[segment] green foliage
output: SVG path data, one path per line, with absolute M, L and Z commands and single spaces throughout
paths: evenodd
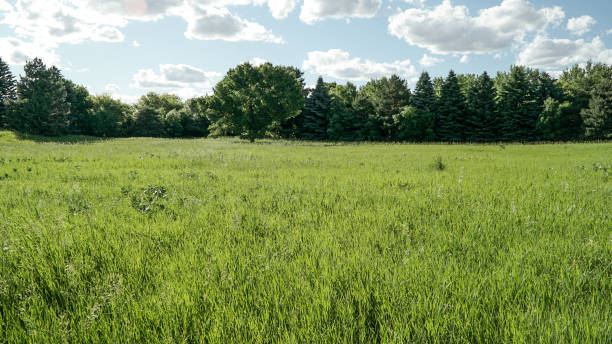
M 398 139 L 403 141 L 420 142 L 433 141 L 435 138 L 435 128 L 436 118 L 434 114 L 426 109 L 424 110 L 418 108 L 414 106 L 409 106 L 404 108 L 400 114 L 395 116 L 395 120 L 398 131 Z
M 132 135 L 139 137 L 161 137 L 165 136 L 164 117 L 162 113 L 163 109 L 160 109 L 148 106 L 137 106 L 135 114 L 135 119 L 133 127 Z
M 175 95 L 171 94 L 159 94 L 152 92 L 150 92 L 142 96 L 139 100 L 134 106 L 136 110 L 147 108 L 157 109 L 163 117 L 168 113 L 173 110 L 181 110 L 184 105 L 179 97 Z
M 612 65 L 587 63 L 584 67 L 576 66 L 564 72 L 558 81 L 542 71 L 514 65 L 508 73 L 500 73 L 492 80 L 486 72 L 481 75 L 449 73 L 446 78 L 431 78 L 427 72 L 422 73 L 412 94 L 405 80 L 396 75 L 372 80 L 358 90 L 354 84 L 325 83 L 320 77 L 314 89 L 304 88 L 303 72 L 293 67 L 274 66 L 268 63 L 255 67 L 247 63 L 230 70 L 216 87 L 213 96 L 190 99 L 184 102 L 177 95 L 147 93 L 132 107 L 106 96 L 91 96 L 86 88 L 64 78 L 56 67 L 47 68 L 39 58 L 26 64 L 26 74 L 20 81 L 16 98 L 13 78 L 7 65 L 0 60 L 0 123 L 24 134 L 49 135 L 71 134 L 110 137 L 129 136 L 180 137 L 236 136 L 253 141 L 265 137 L 316 140 L 353 141 L 413 141 L 472 142 L 600 139 L 609 137 L 607 84 L 612 78 Z
M 608 139 L 612 138 L 612 77 L 608 79 L 601 80 L 595 88 L 590 99 L 588 108 L 582 111 L 582 115 L 586 131 L 586 136 L 589 138 L 599 138 Z
M 36 58 L 27 62 L 24 68 L 25 75 L 21 77 L 17 85 L 18 98 L 13 109 L 9 114 L 7 121 L 10 127 L 16 130 L 33 134 L 55 136 L 68 132 L 70 105 L 66 100 L 67 93 L 64 79 L 60 71 L 54 66 L 47 68 L 41 59 Z
M 236 134 L 251 141 L 263 137 L 275 127 L 279 127 L 283 120 L 297 116 L 302 108 L 304 99 L 302 91 L 303 85 L 302 73 L 292 67 L 274 66 L 268 63 L 255 68 L 248 62 L 230 70 L 222 81 L 217 84 L 211 104 L 212 110 L 210 114 L 213 132 L 217 134 Z
M 15 78 L 11 72 L 8 65 L 0 58 L 0 129 L 6 126 L 7 119 L 9 108 L 14 100 L 17 98 L 16 89 L 16 83 Z
M 463 140 L 465 135 L 467 126 L 465 106 L 465 97 L 462 92 L 456 74 L 451 70 L 441 87 L 440 94 L 436 108 L 437 112 L 436 134 L 437 138 L 443 141 L 457 142 Z
M 302 118 L 301 126 L 302 124 L 301 136 L 303 139 L 310 140 L 323 140 L 327 139 L 327 128 L 329 123 L 331 98 L 327 87 L 324 82 L 322 77 L 319 77 L 315 88 L 310 95 L 305 101 L 303 111 L 301 116 Z M 336 109 L 337 112 L 342 110 Z
M 127 135 L 130 131 L 133 109 L 128 105 L 107 95 L 101 95 L 99 96 L 91 96 L 90 101 L 92 105 L 91 113 L 89 117 L 88 125 L 92 135 L 103 137 L 119 137 Z
M 132 207 L 141 213 L 151 216 L 157 212 L 166 210 L 168 193 L 166 187 L 153 185 L 133 192 L 131 196 L 131 201 Z
M 367 97 L 374 107 L 374 113 L 370 115 L 370 119 L 368 122 L 368 135 L 371 140 L 397 140 L 397 129 L 395 125 L 394 116 L 398 115 L 404 107 L 410 105 L 411 93 L 405 80 L 396 75 L 392 75 L 390 78 L 384 77 L 380 79 L 369 81 L 365 86 L 360 89 L 359 93 Z
M 64 85 L 66 89 L 66 101 L 70 107 L 70 112 L 68 118 L 68 132 L 72 134 L 80 134 L 93 135 L 91 113 L 93 105 L 89 92 L 84 86 L 76 85 L 72 81 L 64 79 Z
M 566 140 L 571 140 L 577 137 L 581 131 L 580 126 L 582 122 L 581 118 L 575 118 L 577 117 L 569 102 L 560 103 L 556 99 L 548 98 L 544 104 L 544 110 L 540 116 L 537 128 L 543 140 L 558 141 Z
M 328 145 L 290 141 L 266 141 L 266 145 L 250 145 L 235 139 L 177 140 L 138 138 L 75 143 L 30 141 L 7 131 L 0 136 L 0 343 L 521 343 L 610 343 L 612 318 L 610 256 L 612 144 L 512 145 L 420 145 L 390 144 Z M 429 167 L 441 156 L 444 170 Z
M 497 116 L 495 98 L 495 90 L 493 81 L 485 71 L 483 74 L 477 77 L 468 91 L 467 99 L 466 122 L 467 126 L 466 133 L 466 137 L 467 141 L 484 142 L 497 141 L 499 133 L 499 121 Z
M 512 66 L 509 74 L 503 77 L 498 88 L 498 106 L 501 123 L 500 124 L 500 136 L 504 139 L 510 141 L 525 141 L 537 139 L 536 125 L 539 117 L 538 108 L 532 85 L 529 79 L 530 70 L 521 66 Z
M 433 82 L 432 82 L 428 73 L 424 71 L 419 78 L 416 85 L 412 99 L 412 103 L 415 108 L 420 111 L 429 112 L 435 112 L 436 98 Z

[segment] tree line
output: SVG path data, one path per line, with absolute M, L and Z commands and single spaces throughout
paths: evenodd
M 422 73 L 414 90 L 409 89 L 407 81 L 396 75 L 372 80 L 360 88 L 349 82 L 345 84 L 327 83 L 320 77 L 314 88 L 306 88 L 302 71 L 294 67 L 276 66 L 268 63 L 257 66 L 245 63 L 229 70 L 224 78 L 215 86 L 213 94 L 183 101 L 176 95 L 148 93 L 131 106 L 106 95 L 91 95 L 86 88 L 66 79 L 58 68 L 47 66 L 37 58 L 25 63 L 23 76 L 17 81 L 6 64 L 0 58 L 0 126 L 20 132 L 49 136 L 74 134 L 109 137 L 145 136 L 152 137 L 179 137 L 238 136 L 253 141 L 263 137 L 327 141 L 494 142 L 505 141 L 558 141 L 612 139 L 612 65 L 591 62 L 565 70 L 557 81 L 545 72 L 521 66 L 512 66 L 508 72 L 499 72 L 494 78 L 487 74 L 457 74 L 451 70 L 446 77 L 431 78 L 427 72 Z

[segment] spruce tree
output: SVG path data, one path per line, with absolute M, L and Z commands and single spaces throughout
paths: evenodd
M 501 121 L 500 128 L 500 136 L 504 139 L 510 141 L 516 141 L 533 140 L 537 138 L 536 126 L 539 116 L 537 104 L 533 95 L 534 91 L 533 86 L 529 81 L 528 76 L 528 71 L 525 67 L 519 66 L 512 66 L 510 73 L 501 80 L 498 92 L 498 107 Z
M 433 83 L 428 73 L 423 71 L 416 85 L 414 93 L 412 99 L 412 103 L 414 107 L 418 110 L 423 111 L 428 111 L 432 112 L 435 111 L 436 98 Z
M 441 87 L 439 100 L 437 106 L 437 138 L 444 141 L 455 142 L 463 140 L 466 128 L 465 117 L 465 98 L 461 90 L 456 74 L 451 70 Z
M 329 120 L 329 110 L 331 99 L 328 89 L 324 82 L 322 77 L 319 77 L 315 88 L 309 97 L 305 100 L 303 113 L 302 116 L 302 138 L 309 140 L 323 140 L 327 139 L 327 131 Z
M 495 93 L 494 82 L 485 71 L 484 73 L 477 78 L 468 93 L 467 100 L 467 116 L 466 120 L 468 127 L 467 134 L 467 139 L 471 141 L 492 141 L 496 140 L 499 126 L 496 114 Z
M 54 66 L 47 68 L 41 59 L 37 58 L 27 62 L 24 68 L 25 75 L 20 80 L 17 85 L 18 100 L 15 104 L 15 110 L 11 111 L 8 120 L 9 124 L 13 129 L 39 135 L 54 136 L 66 133 L 69 121 L 70 105 L 66 100 L 67 93 L 64 79 L 59 69 Z
M 10 103 L 16 99 L 16 83 L 15 78 L 11 72 L 8 65 L 0 58 L 0 128 L 6 127 L 7 113 Z

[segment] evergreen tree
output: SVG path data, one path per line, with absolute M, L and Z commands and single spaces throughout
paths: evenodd
M 451 70 L 441 87 L 439 100 L 437 106 L 437 138 L 444 141 L 455 142 L 463 140 L 466 129 L 465 116 L 465 100 L 455 73 Z
M 70 105 L 66 100 L 66 93 L 65 81 L 60 71 L 54 66 L 47 68 L 40 58 L 27 62 L 24 68 L 25 75 L 21 79 L 17 85 L 18 100 L 15 104 L 15 111 L 11 111 L 8 120 L 10 126 L 14 129 L 28 133 L 51 136 L 56 136 L 66 133 L 69 121 Z
M 436 99 L 433 82 L 427 72 L 423 72 L 420 77 L 416 85 L 414 93 L 412 99 L 412 104 L 417 110 L 434 112 L 435 110 Z
M 6 127 L 7 114 L 10 105 L 16 98 L 16 83 L 15 78 L 11 72 L 8 65 L 0 58 L 0 128 Z
M 305 101 L 302 116 L 302 131 L 301 129 L 302 138 L 309 140 L 323 140 L 327 139 L 327 131 L 329 120 L 329 111 L 331 100 L 328 89 L 323 80 L 322 77 L 319 77 L 315 88 L 310 95 Z
M 608 139 L 612 138 L 612 79 L 601 80 L 594 90 L 591 98 L 589 102 L 589 107 L 582 111 L 587 138 L 598 139 Z
M 494 82 L 485 71 L 482 75 L 478 76 L 469 90 L 467 98 L 467 115 L 466 122 L 468 126 L 466 139 L 472 141 L 493 141 L 497 139 L 499 125 L 496 114 L 495 93 Z
M 539 116 L 537 104 L 533 96 L 533 90 L 528 78 L 528 71 L 525 67 L 519 66 L 512 66 L 510 72 L 501 83 L 498 93 L 498 105 L 501 121 L 501 129 L 500 136 L 509 141 L 533 140 L 538 138 L 536 127 Z

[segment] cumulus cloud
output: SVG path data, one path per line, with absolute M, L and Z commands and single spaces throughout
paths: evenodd
M 184 17 L 188 24 L 185 36 L 190 39 L 211 40 L 242 41 L 266 41 L 276 43 L 283 43 L 282 38 L 276 36 L 260 24 L 243 19 L 233 14 L 227 8 L 212 8 L 191 8 L 186 11 Z
M 419 62 L 422 66 L 427 67 L 431 67 L 442 62 L 444 62 L 444 60 L 440 58 L 438 58 L 424 54 L 420 61 Z
M 393 35 L 404 40 L 410 44 L 418 46 L 437 54 L 455 54 L 490 53 L 510 46 L 514 43 L 521 42 L 527 33 L 541 31 L 552 24 L 557 26 L 566 15 L 560 7 L 543 8 L 539 9 L 525 0 L 505 0 L 499 5 L 479 11 L 478 16 L 471 16 L 467 7 L 459 5 L 455 7 L 450 0 L 444 0 L 441 4 L 431 9 L 425 8 L 412 8 L 393 15 L 389 18 L 388 31 Z
M 382 4 L 382 0 L 304 0 L 301 10 L 300 19 L 306 23 L 312 24 L 318 21 L 331 18 L 336 19 L 353 17 L 354 18 L 372 18 L 378 11 Z
M 28 60 L 38 57 L 42 58 L 47 64 L 59 64 L 59 57 L 56 52 L 56 46 L 47 42 L 27 42 L 17 38 L 11 37 L 4 37 L 0 39 L 0 57 L 6 62 L 13 65 L 23 65 Z
M 87 41 L 92 41 L 112 43 L 122 42 L 126 39 L 121 31 L 130 21 L 146 21 L 157 20 L 167 16 L 180 16 L 188 23 L 186 36 L 193 39 L 239 41 L 261 41 L 282 43 L 282 39 L 276 36 L 261 25 L 242 18 L 230 12 L 226 6 L 250 5 L 268 5 L 273 16 L 280 18 L 285 17 L 297 5 L 297 0 L 122 0 L 17 0 L 12 4 L 4 0 L 0 0 L 0 9 L 4 15 L 0 23 L 8 25 L 25 45 L 43 42 L 45 47 L 55 49 L 62 44 L 80 44 Z M 55 50 L 49 54 L 56 56 Z
M 519 53 L 517 63 L 537 68 L 550 69 L 557 69 L 570 66 L 574 64 L 585 62 L 590 60 L 612 64 L 612 50 L 606 48 L 604 43 L 599 37 L 595 37 L 591 42 L 586 41 L 582 39 L 577 40 L 563 39 L 552 39 L 539 35 Z
M 582 35 L 590 31 L 592 26 L 596 24 L 596 20 L 590 16 L 586 15 L 574 18 L 570 18 L 567 25 L 567 29 L 576 35 Z
M 149 69 L 142 69 L 137 71 L 133 77 L 132 87 L 140 88 L 176 94 L 185 98 L 208 93 L 212 90 L 213 83 L 221 77 L 221 74 L 216 72 L 208 72 L 193 66 L 182 64 L 164 64 L 159 66 L 159 72 Z
M 267 2 L 270 12 L 274 18 L 279 19 L 285 18 L 293 11 L 297 4 L 299 0 L 267 0 Z
M 416 70 L 409 60 L 397 61 L 389 63 L 380 63 L 358 58 L 351 58 L 349 53 L 338 49 L 333 49 L 326 51 L 313 51 L 308 53 L 308 57 L 303 63 L 303 69 L 313 73 L 343 80 L 360 81 L 366 81 L 370 79 L 396 74 L 403 77 L 407 77 L 417 74 Z

